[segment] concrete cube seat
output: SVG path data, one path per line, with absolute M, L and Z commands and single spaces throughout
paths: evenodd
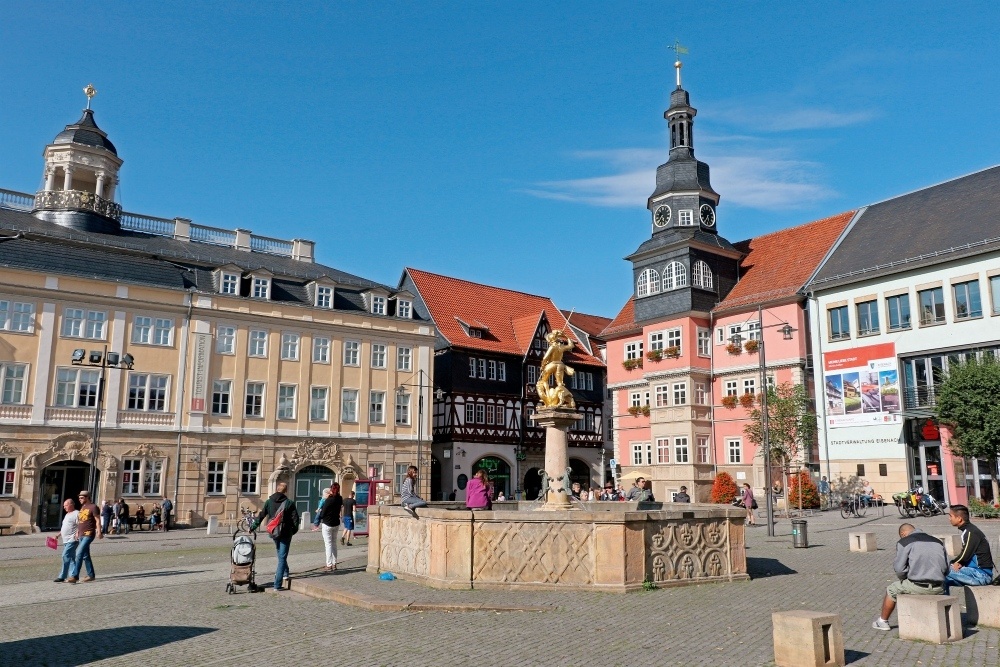
M 849 532 L 849 547 L 851 552 L 873 552 L 877 550 L 876 537 L 876 533 L 872 532 Z
M 995 628 L 1000 628 L 1000 586 L 991 586 L 965 586 L 965 601 L 967 613 L 967 620 L 970 625 L 980 625 Z
M 923 640 L 930 643 L 941 644 L 961 640 L 963 636 L 960 607 L 957 596 L 947 595 L 898 595 L 897 606 L 900 639 Z
M 841 619 L 839 615 L 806 610 L 773 612 L 772 616 L 775 663 L 779 667 L 841 667 L 846 664 Z
M 953 560 L 961 550 L 961 535 L 958 533 L 951 533 L 944 535 L 934 535 L 935 538 L 942 542 L 945 546 L 948 558 Z

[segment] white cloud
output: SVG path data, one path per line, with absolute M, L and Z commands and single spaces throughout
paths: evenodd
M 843 111 L 817 107 L 794 107 L 787 104 L 775 105 L 748 105 L 721 104 L 712 109 L 712 119 L 759 131 L 772 132 L 840 128 L 867 122 L 876 116 L 875 111 L 865 110 Z
M 719 153 L 705 159 L 711 165 L 713 188 L 723 195 L 724 200 L 737 206 L 772 211 L 806 207 L 834 196 L 835 192 L 821 182 L 821 166 L 816 163 L 792 158 L 780 151 L 745 145 L 757 143 L 748 137 L 714 136 L 704 143 L 715 146 Z M 665 159 L 665 149 L 624 148 L 574 152 L 572 157 L 605 163 L 613 173 L 587 178 L 539 182 L 522 191 L 537 197 L 605 207 L 642 207 L 655 186 L 655 167 Z

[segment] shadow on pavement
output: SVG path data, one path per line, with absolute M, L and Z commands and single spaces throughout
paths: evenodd
M 751 557 L 747 556 L 747 572 L 753 579 L 786 575 L 797 574 L 797 571 L 791 569 L 776 559 L 771 558 Z
M 155 571 L 116 575 L 111 575 L 101 578 L 105 580 L 114 580 L 174 576 L 201 573 L 209 571 L 207 570 L 180 570 L 178 571 Z
M 185 626 L 127 626 L 94 631 L 69 633 L 12 641 L 0 642 L 0 651 L 4 664 L 45 664 L 73 667 L 149 649 L 215 632 L 217 628 Z
M 848 649 L 845 649 L 845 663 L 850 664 L 861 660 L 869 656 L 870 653 Z

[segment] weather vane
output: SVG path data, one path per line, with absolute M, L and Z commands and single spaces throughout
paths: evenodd
M 676 84 L 679 89 L 681 86 L 681 73 L 682 63 L 679 56 L 687 54 L 689 53 L 688 48 L 680 44 L 679 40 L 675 40 L 675 44 L 666 46 L 668 50 L 674 50 L 676 59 L 674 64 L 676 71 Z
M 93 97 L 97 94 L 97 91 L 92 84 L 88 84 L 83 90 L 87 98 L 87 109 L 91 109 L 91 101 Z

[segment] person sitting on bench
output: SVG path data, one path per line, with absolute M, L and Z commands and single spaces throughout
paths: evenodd
M 948 571 L 948 560 L 944 545 L 941 541 L 915 528 L 912 524 L 904 523 L 899 528 L 899 540 L 896 546 L 896 554 L 893 566 L 899 581 L 889 584 L 884 598 L 881 613 L 871 624 L 874 629 L 886 631 L 891 630 L 888 620 L 895 608 L 897 596 L 901 594 L 914 595 L 944 595 L 944 581 Z

